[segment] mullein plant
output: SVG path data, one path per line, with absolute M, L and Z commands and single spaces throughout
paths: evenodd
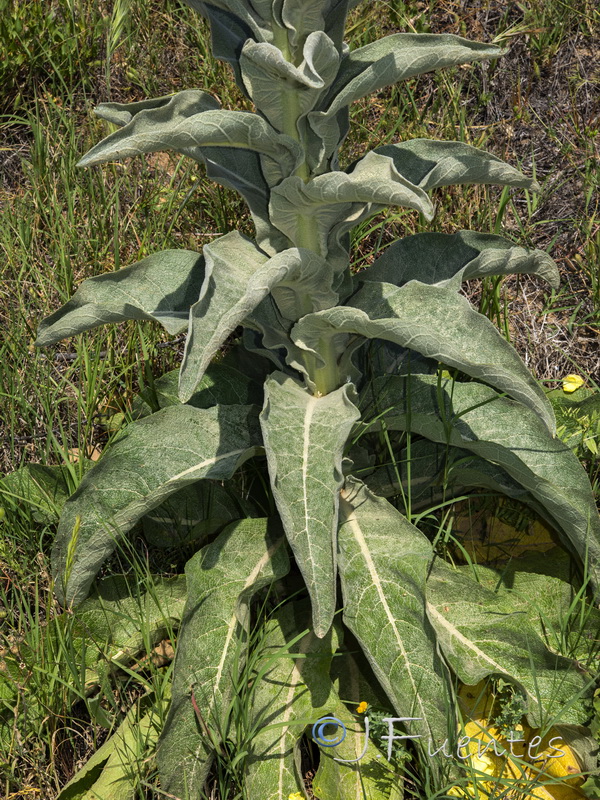
M 351 52 L 342 37 L 350 0 L 188 0 L 210 22 L 214 56 L 230 62 L 238 86 L 257 108 L 252 112 L 222 109 L 216 97 L 197 89 L 131 104 L 103 103 L 95 112 L 118 128 L 83 156 L 79 166 L 91 166 L 166 149 L 203 163 L 209 177 L 241 194 L 253 218 L 255 238 L 232 231 L 196 251 L 167 249 L 130 266 L 84 281 L 67 304 L 41 322 L 37 344 L 43 347 L 106 323 L 154 319 L 173 335 L 188 331 L 181 369 L 156 381 L 155 408 L 140 404 L 140 417 L 128 425 L 64 506 L 53 551 L 55 587 L 60 603 L 73 608 L 87 597 L 98 571 L 138 522 L 155 546 L 173 546 L 178 534 L 164 520 L 192 519 L 190 539 L 201 546 L 186 564 L 187 600 L 177 644 L 171 703 L 157 750 L 161 789 L 180 798 L 200 798 L 216 753 L 223 751 L 236 676 L 242 668 L 255 597 L 273 586 L 279 600 L 295 595 L 274 612 L 264 633 L 274 659 L 253 692 L 249 715 L 256 732 L 246 756 L 245 790 L 251 798 L 284 798 L 303 791 L 299 748 L 310 720 L 349 717 L 342 700 L 367 701 L 383 696 L 392 716 L 401 718 L 417 763 L 428 764 L 429 791 L 442 787 L 448 760 L 430 755 L 457 730 L 456 680 L 472 685 L 491 675 L 513 683 L 533 727 L 560 720 L 565 732 L 588 721 L 585 700 L 594 679 L 574 659 L 553 649 L 532 606 L 484 579 L 446 562 L 423 532 L 387 498 L 409 497 L 413 511 L 480 488 L 516 498 L 549 523 L 580 569 L 584 587 L 596 594 L 599 585 L 600 523 L 586 474 L 573 453 L 555 437 L 555 418 L 543 390 L 511 346 L 460 292 L 462 281 L 493 275 L 529 273 L 557 286 L 558 270 L 548 254 L 519 246 L 499 236 L 467 231 L 413 234 L 394 242 L 366 270 L 353 274 L 349 231 L 389 205 L 414 209 L 428 222 L 435 216 L 430 191 L 451 184 L 493 184 L 536 191 L 536 183 L 496 157 L 463 143 L 418 139 L 379 146 L 340 170 L 337 153 L 349 129 L 349 105 L 383 87 L 439 68 L 500 57 L 503 48 L 450 35 L 395 33 Z M 399 764 L 354 726 L 337 748 L 323 748 L 313 786 L 321 798 L 401 798 Z M 240 494 L 233 474 L 248 460 L 270 488 L 266 500 Z M 382 441 L 394 457 L 382 457 Z M 227 355 L 215 360 L 227 340 Z

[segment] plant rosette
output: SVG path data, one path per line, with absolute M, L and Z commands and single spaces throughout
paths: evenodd
M 536 191 L 536 182 L 490 153 L 462 143 L 422 139 L 382 144 L 341 170 L 338 158 L 354 102 L 399 81 L 441 68 L 499 58 L 503 48 L 450 35 L 396 33 L 351 51 L 343 41 L 344 21 L 352 0 L 215 0 L 190 3 L 210 22 L 214 55 L 230 63 L 239 88 L 256 106 L 256 112 L 223 109 L 214 96 L 197 89 L 129 104 L 102 103 L 95 112 L 118 128 L 81 158 L 86 167 L 167 149 L 203 164 L 209 177 L 241 194 L 256 226 L 254 239 L 230 231 L 201 250 L 168 250 L 82 282 L 69 302 L 41 322 L 36 345 L 47 346 L 97 326 L 127 320 L 153 320 L 171 335 L 187 334 L 181 369 L 155 382 L 157 410 L 140 405 L 138 419 L 125 427 L 64 504 L 51 557 L 58 601 L 77 612 L 103 565 L 130 531 L 141 528 L 154 546 L 190 545 L 198 549 L 186 564 L 187 599 L 177 643 L 171 701 L 157 749 L 161 789 L 171 795 L 199 798 L 216 757 L 226 752 L 236 681 L 250 655 L 249 637 L 256 601 L 274 588 L 303 587 L 311 606 L 309 631 L 299 595 L 276 612 L 263 633 L 268 646 L 294 655 L 272 663 L 273 680 L 258 682 L 247 718 L 255 733 L 244 752 L 244 790 L 252 797 L 281 798 L 303 791 L 299 754 L 306 724 L 338 708 L 342 698 L 379 695 L 406 723 L 428 790 L 445 784 L 445 763 L 429 759 L 423 742 L 444 740 L 457 727 L 451 682 L 457 677 L 469 686 L 490 675 L 501 675 L 520 689 L 532 727 L 551 714 L 570 725 L 585 725 L 593 675 L 550 647 L 537 617 L 513 613 L 511 602 L 439 557 L 438 547 L 416 524 L 422 513 L 479 488 L 519 500 L 547 521 L 579 567 L 581 592 L 597 596 L 600 574 L 600 523 L 587 475 L 571 450 L 555 437 L 555 419 L 549 400 L 514 349 L 460 292 L 462 282 L 491 275 L 532 273 L 556 287 L 558 271 L 550 256 L 496 235 L 467 231 L 411 234 L 388 246 L 368 269 L 353 274 L 349 231 L 389 205 L 413 210 L 425 223 L 435 216 L 431 193 L 450 184 L 489 184 Z M 322 756 L 317 786 L 340 785 L 337 797 L 392 797 L 401 791 L 402 777 L 375 765 L 363 769 Z M 337 653 L 358 647 L 363 655 L 337 683 L 331 677 Z M 213 361 L 227 340 L 228 354 Z

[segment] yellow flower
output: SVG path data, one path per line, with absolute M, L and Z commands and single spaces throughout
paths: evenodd
M 579 375 L 573 374 L 569 374 L 563 379 L 562 386 L 564 392 L 569 393 L 575 392 L 579 388 L 584 384 L 584 380 Z
M 288 799 L 289 800 L 304 800 L 303 796 L 301 792 L 297 792 L 289 794 Z
M 368 707 L 368 703 L 364 701 L 362 701 L 358 706 L 355 711 L 360 714 L 364 713 L 367 709 Z

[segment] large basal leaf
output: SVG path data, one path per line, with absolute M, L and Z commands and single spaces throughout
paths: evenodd
M 375 381 L 375 390 L 383 407 L 391 410 L 386 416 L 386 427 L 407 429 L 433 440 L 459 447 L 499 466 L 531 494 L 557 526 L 565 541 L 571 543 L 585 567 L 587 575 L 596 587 L 600 586 L 600 521 L 587 475 L 577 458 L 563 442 L 551 436 L 535 414 L 520 404 L 499 396 L 488 387 L 475 383 L 459 383 L 444 379 L 439 388 L 435 376 L 413 376 L 408 380 L 391 377 Z M 406 414 L 407 402 L 410 402 L 410 415 Z
M 139 778 L 144 776 L 149 758 L 153 753 L 159 736 L 164 700 L 157 702 L 155 698 L 145 698 L 138 702 L 128 713 L 116 731 L 91 757 L 62 790 L 56 800 L 136 800 L 140 783 Z M 155 706 L 150 707 L 152 700 Z
M 305 311 L 335 303 L 338 297 L 331 289 L 333 275 L 325 262 L 310 251 L 293 249 L 283 251 L 270 259 L 251 242 L 235 231 L 204 247 L 206 263 L 206 278 L 201 290 L 199 299 L 192 307 L 190 313 L 190 325 L 179 382 L 179 391 L 182 402 L 188 401 L 196 390 L 206 369 L 226 339 L 275 287 L 281 286 L 279 297 L 292 299 L 292 311 L 297 310 L 292 298 L 304 288 L 304 296 L 310 297 L 306 290 L 313 286 L 318 278 L 323 286 L 316 294 L 315 301 L 310 303 Z
M 448 711 L 450 699 L 446 670 L 437 652 L 434 632 L 426 615 L 425 582 L 433 553 L 431 545 L 424 535 L 387 501 L 376 497 L 359 482 L 349 480 L 342 494 L 338 536 L 339 568 L 344 604 L 344 622 L 358 639 L 372 666 L 376 676 L 399 716 L 417 718 L 406 724 L 410 733 L 423 737 L 417 744 L 426 753 L 427 740 L 432 739 L 439 746 L 449 735 L 448 726 L 453 724 Z
M 531 724 L 538 728 L 551 719 L 583 725 L 588 715 L 575 700 L 588 694 L 593 679 L 581 673 L 572 661 L 559 655 L 548 648 L 529 619 L 522 606 L 516 608 L 511 598 L 486 588 L 468 574 L 466 569 L 453 569 L 439 560 L 434 566 L 427 580 L 427 610 L 446 659 L 460 680 L 467 685 L 474 685 L 489 675 L 501 676 L 516 681 L 525 693 Z
M 177 647 L 172 690 L 172 702 L 159 744 L 158 761 L 162 788 L 173 795 L 191 800 L 199 800 L 215 749 L 227 731 L 228 707 L 240 669 L 245 659 L 250 612 L 249 605 L 254 593 L 288 574 L 289 566 L 284 537 L 270 526 L 267 520 L 244 520 L 229 526 L 214 542 L 197 553 L 186 565 L 188 596 Z
M 192 543 L 198 543 L 222 529 L 227 524 L 244 518 L 262 516 L 251 502 L 247 501 L 234 488 L 227 488 L 217 481 L 202 480 L 180 490 L 143 517 L 142 522 L 144 537 L 151 546 L 165 549 L 188 546 Z
M 281 50 L 272 44 L 258 43 L 248 40 L 244 45 L 240 58 L 240 64 L 246 89 L 255 104 L 277 130 L 297 135 L 297 121 L 314 107 L 322 93 L 334 79 L 338 69 L 339 55 L 333 43 L 323 31 L 314 31 L 305 41 L 301 60 L 298 66 L 285 58 Z
M 288 177 L 271 191 L 270 214 L 272 223 L 299 247 L 310 247 L 326 258 L 328 253 L 328 240 L 331 230 L 336 223 L 347 223 L 342 230 L 347 230 L 359 220 L 365 212 L 374 213 L 381 207 L 396 205 L 416 209 L 428 219 L 433 217 L 433 208 L 426 193 L 401 177 L 393 165 L 392 160 L 369 152 L 356 166 L 351 173 L 338 171 L 319 176 L 306 183 L 299 177 Z
M 169 634 L 169 628 L 178 626 L 182 617 L 187 591 L 185 577 L 180 575 L 170 578 L 155 577 L 152 585 L 148 590 L 141 587 L 138 582 L 122 575 L 117 575 L 102 579 L 96 583 L 91 594 L 78 608 L 73 627 L 72 642 L 90 670 L 97 670 L 107 664 L 129 664 L 139 653 L 144 653 L 148 643 L 154 644 Z
M 56 465 L 28 464 L 0 479 L 0 505 L 24 504 L 31 509 L 33 519 L 43 523 L 54 522 L 58 519 L 61 510 L 72 491 L 72 467 L 65 465 Z M 87 469 L 92 466 L 92 461 L 84 463 Z
M 47 346 L 69 337 L 105 324 L 133 320 L 151 320 L 159 322 L 172 336 L 186 330 L 188 326 L 189 309 L 197 300 L 205 275 L 204 259 L 200 253 L 184 250 L 168 250 L 153 254 L 128 267 L 85 280 L 67 303 L 40 323 L 35 346 Z
M 272 170 L 279 170 L 282 176 L 291 174 L 302 160 L 299 144 L 289 137 L 278 133 L 260 116 L 248 112 L 220 110 L 198 110 L 197 96 L 189 97 L 185 91 L 176 95 L 165 105 L 140 111 L 124 126 L 111 134 L 91 149 L 79 162 L 79 166 L 90 166 L 110 161 L 163 150 L 173 150 L 203 161 L 203 148 L 212 146 L 248 149 L 273 159 Z
M 293 328 L 292 337 L 296 344 L 309 350 L 315 350 L 321 338 L 344 332 L 388 340 L 460 370 L 470 376 L 484 381 L 515 398 L 536 412 L 552 433 L 555 429 L 554 415 L 542 389 L 529 372 L 515 350 L 501 335 L 489 319 L 475 311 L 466 298 L 456 293 L 453 288 L 433 286 L 414 281 L 398 288 L 390 284 L 368 281 L 351 298 L 348 305 L 308 315 Z
M 450 34 L 419 34 L 406 33 L 391 35 L 350 52 L 342 59 L 337 77 L 319 108 L 308 115 L 310 125 L 321 145 L 311 148 L 310 157 L 311 170 L 321 171 L 345 134 L 344 125 L 339 116 L 352 102 L 393 83 L 433 70 L 453 65 L 497 57 L 503 54 L 503 50 L 497 46 L 470 41 Z
M 346 735 L 342 742 L 334 747 L 320 747 L 319 767 L 313 779 L 313 790 L 317 796 L 333 800 L 403 800 L 404 775 L 393 766 L 381 752 L 386 750 L 386 741 L 376 742 L 371 726 L 367 738 L 365 718 L 355 713 L 360 702 L 374 703 L 378 707 L 382 702 L 373 691 L 373 686 L 376 682 L 369 669 L 372 685 L 360 670 L 357 663 L 349 653 L 336 653 L 331 671 L 339 676 L 333 694 L 333 702 L 328 713 L 342 722 L 346 728 Z M 338 727 L 337 732 L 331 732 L 330 737 L 341 737 L 341 731 Z M 353 719 L 341 698 L 347 703 L 354 714 Z
M 540 189 L 535 180 L 527 177 L 517 170 L 492 154 L 461 142 L 415 139 L 404 143 L 388 145 L 376 148 L 374 152 L 391 158 L 399 172 L 408 180 L 426 190 L 453 184 L 493 184 L 530 189 Z
M 338 521 L 339 491 L 343 483 L 342 466 L 343 449 L 352 427 L 360 416 L 351 399 L 352 386 L 347 385 L 322 397 L 312 395 L 292 378 L 276 371 L 265 382 L 265 403 L 260 419 L 273 494 L 286 534 L 306 583 L 312 602 L 313 626 L 317 636 L 324 637 L 332 624 L 336 600 L 336 534 Z
M 495 593 L 502 603 L 509 603 L 514 610 L 522 613 L 547 644 L 550 649 L 566 657 L 577 659 L 582 667 L 593 670 L 595 661 L 594 652 L 590 648 L 590 641 L 595 640 L 600 629 L 600 609 L 588 604 L 585 598 L 578 596 L 579 587 L 574 577 L 570 554 L 560 547 L 556 547 L 540 556 L 538 552 L 532 551 L 497 568 L 477 564 L 458 568 L 476 579 L 478 583 Z
M 198 408 L 207 408 L 218 405 L 247 405 L 263 402 L 262 384 L 266 374 L 259 383 L 243 373 L 226 359 L 223 362 L 211 363 L 207 368 L 193 395 L 187 401 L 188 405 Z M 180 369 L 174 369 L 155 379 L 151 390 L 148 386 L 143 395 L 135 398 L 132 405 L 132 415 L 135 420 L 152 414 L 151 400 L 157 404 L 159 409 L 181 404 L 178 391 Z
M 259 451 L 261 440 L 254 406 L 227 406 L 202 409 L 182 405 L 167 408 L 128 426 L 124 435 L 83 479 L 77 491 L 65 505 L 52 551 L 52 560 L 56 594 L 64 605 L 76 604 L 85 598 L 92 580 L 103 562 L 114 550 L 121 536 L 143 516 L 184 486 L 204 478 L 221 480 L 229 478 L 242 462 Z M 181 441 L 181 431 L 185 431 L 185 443 L 174 446 L 174 442 Z
M 512 274 L 536 274 L 550 283 L 553 288 L 558 288 L 559 276 L 555 262 L 543 251 L 523 248 L 500 236 L 469 231 L 460 231 L 454 234 L 424 233 L 406 237 L 389 246 L 372 266 L 356 275 L 355 281 L 380 281 L 401 286 L 413 280 L 432 285 L 449 286 L 458 290 L 462 281 L 490 276 Z
M 250 727 L 254 732 L 245 766 L 245 786 L 248 797 L 264 800 L 285 800 L 302 785 L 300 740 L 307 725 L 330 711 L 332 687 L 329 672 L 333 654 L 337 647 L 337 633 L 334 626 L 324 638 L 318 638 L 311 631 L 302 636 L 310 611 L 306 603 L 283 606 L 267 624 L 261 647 L 263 656 L 257 665 L 258 674 L 254 684 L 250 714 Z

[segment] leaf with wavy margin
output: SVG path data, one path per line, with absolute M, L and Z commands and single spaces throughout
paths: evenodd
M 300 771 L 300 741 L 306 726 L 330 711 L 332 686 L 329 671 L 334 651 L 337 647 L 337 632 L 334 626 L 324 638 L 318 638 L 311 632 L 301 635 L 310 611 L 307 603 L 294 603 L 283 606 L 266 625 L 262 656 L 257 665 L 258 675 L 253 691 L 249 719 L 255 732 L 246 761 L 245 785 L 248 796 L 269 800 L 285 800 L 303 784 Z
M 188 596 L 178 641 L 172 690 L 172 701 L 158 747 L 158 762 L 162 788 L 173 795 L 199 800 L 216 748 L 227 731 L 229 712 L 228 706 L 246 656 L 250 618 L 250 602 L 257 591 L 284 577 L 290 571 L 284 536 L 265 519 L 243 520 L 229 526 L 214 541 L 190 559 L 186 566 Z
M 515 350 L 488 319 L 473 309 L 468 300 L 449 287 L 434 286 L 412 281 L 399 288 L 388 283 L 368 281 L 350 298 L 348 306 L 341 306 L 305 316 L 292 328 L 292 340 L 301 347 L 318 355 L 319 339 L 350 332 L 369 338 L 385 339 L 458 369 L 505 392 L 535 411 L 551 432 L 555 431 L 554 415 L 543 390 L 530 373 Z
M 437 652 L 435 634 L 426 614 L 425 586 L 428 570 L 433 554 L 432 547 L 428 539 L 387 501 L 374 495 L 358 481 L 349 480 L 342 492 L 338 537 L 339 569 L 344 605 L 343 620 L 360 642 L 381 685 L 399 716 L 418 718 L 406 724 L 410 733 L 421 737 L 415 743 L 425 754 L 427 741 L 431 738 L 439 746 L 448 736 L 450 697 L 446 669 Z
M 189 309 L 197 300 L 205 275 L 204 259 L 201 254 L 185 250 L 168 250 L 153 254 L 130 266 L 111 273 L 107 273 L 85 280 L 66 304 L 43 320 L 39 325 L 36 346 L 49 346 L 67 337 L 75 335 L 102 325 L 130 320 L 152 320 L 158 322 L 173 336 L 188 328 Z
M 391 158 L 397 170 L 408 180 L 426 190 L 453 184 L 493 184 L 535 190 L 540 190 L 537 182 L 492 154 L 461 142 L 420 139 L 414 139 L 406 142 L 376 148 L 374 152 Z
M 312 395 L 293 379 L 280 372 L 274 372 L 265 382 L 265 403 L 260 419 L 272 490 L 285 531 L 306 584 L 312 602 L 314 631 L 318 637 L 325 636 L 331 625 L 335 611 L 336 595 L 336 548 L 335 543 L 338 521 L 339 491 L 343 483 L 342 464 L 343 449 L 352 427 L 360 416 L 351 399 L 352 386 L 347 385 L 321 397 Z
M 446 659 L 460 680 L 467 685 L 474 685 L 490 675 L 501 676 L 517 682 L 525 694 L 531 723 L 534 727 L 541 727 L 549 718 L 582 725 L 587 719 L 587 713 L 576 700 L 588 695 L 592 677 L 582 674 L 571 659 L 564 658 L 548 648 L 533 625 L 529 621 L 527 612 L 521 607 L 516 607 L 511 598 L 488 589 L 475 580 L 463 569 L 454 569 L 438 560 L 434 565 L 427 581 L 427 613 Z
M 181 488 L 204 478 L 221 480 L 229 478 L 244 461 L 259 451 L 262 443 L 254 406 L 227 406 L 198 409 L 185 405 L 166 408 L 127 427 L 123 435 L 84 478 L 75 494 L 65 503 L 52 552 L 52 564 L 56 592 L 63 605 L 75 605 L 85 598 L 93 579 L 103 562 L 115 549 L 121 537 L 143 516 Z M 181 432 L 185 431 L 185 442 L 181 441 Z
M 375 381 L 375 390 L 383 407 L 391 409 L 386 416 L 386 426 L 391 429 L 408 429 L 431 440 L 459 447 L 499 466 L 515 481 L 526 489 L 562 533 L 562 538 L 575 549 L 594 586 L 600 587 L 600 520 L 587 475 L 577 458 L 564 443 L 550 435 L 537 416 L 524 406 L 499 395 L 490 388 L 477 383 L 460 383 L 443 379 L 438 393 L 437 377 L 414 374 L 409 382 L 393 376 Z M 410 415 L 406 414 L 407 402 L 410 402 Z
M 500 236 L 469 231 L 460 231 L 453 234 L 435 233 L 424 233 L 406 237 L 389 246 L 376 260 L 372 266 L 355 275 L 355 281 L 380 281 L 402 286 L 413 279 L 430 285 L 449 286 L 457 290 L 463 281 L 490 276 L 513 274 L 537 274 L 555 288 L 559 286 L 559 276 L 556 264 L 548 254 L 540 250 L 528 250 Z

